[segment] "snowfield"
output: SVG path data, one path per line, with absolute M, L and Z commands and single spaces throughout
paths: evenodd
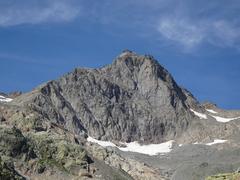
M 217 144 L 221 144 L 227 142 L 227 140 L 218 139 L 214 139 L 214 141 L 209 143 L 204 144 L 202 143 L 196 142 L 192 144 L 197 145 L 198 145 L 198 144 L 210 146 Z
M 212 117 L 216 119 L 216 121 L 225 123 L 230 121 L 240 119 L 240 117 L 231 118 L 227 118 L 216 116 L 211 115 Z
M 224 143 L 228 140 L 215 139 L 213 142 L 205 144 L 209 146 L 216 144 L 219 144 Z
M 172 140 L 162 143 L 158 144 L 154 144 L 142 145 L 135 141 L 136 142 L 124 143 L 119 142 L 127 147 L 119 147 L 113 143 L 109 141 L 103 141 L 95 139 L 89 136 L 87 139 L 88 143 L 89 142 L 95 143 L 103 147 L 115 147 L 122 151 L 129 152 L 134 152 L 148 155 L 152 156 L 160 154 L 161 155 L 163 155 L 172 151 L 174 140 Z M 193 143 L 193 145 L 198 145 L 198 144 L 210 146 L 217 144 L 221 144 L 227 142 L 227 140 L 218 139 L 214 139 L 214 141 L 209 143 L 204 144 L 197 142 Z M 185 144 L 179 144 L 179 147 L 181 147 Z
M 13 100 L 11 98 L 7 98 L 3 96 L 0 95 L 0 102 L 9 102 Z
M 207 119 L 207 115 L 205 114 L 200 113 L 195 111 L 192 109 L 190 109 L 193 113 L 201 119 Z
M 117 146 L 113 143 L 109 141 L 101 141 L 93 138 L 89 136 L 87 139 L 87 141 L 98 144 L 101 146 L 106 147 L 115 147 Z
M 126 147 L 122 148 L 118 148 L 122 151 L 124 151 L 135 152 L 145 154 L 152 156 L 154 155 L 167 153 L 171 152 L 173 143 L 175 141 L 171 140 L 160 144 L 155 144 L 141 145 L 137 142 L 125 143 Z
M 211 109 L 207 109 L 205 110 L 213 114 L 216 114 L 219 113 Z
M 216 119 L 216 121 L 224 123 L 234 120 L 240 119 L 240 117 L 228 118 L 226 118 L 218 116 L 210 115 L 212 117 Z M 207 119 L 207 115 L 202 113 L 197 112 L 192 109 L 190 109 L 193 113 L 201 119 Z M 217 114 L 215 113 L 218 113 L 214 111 L 209 109 L 205 109 L 209 112 Z
M 165 142 L 166 143 L 156 144 L 141 145 L 137 142 L 124 143 L 120 143 L 124 145 L 127 147 L 119 147 L 117 146 L 113 143 L 109 141 L 103 141 L 97 140 L 89 136 L 87 139 L 87 141 L 101 145 L 99 146 L 108 147 L 115 147 L 122 151 L 129 152 L 135 152 L 152 156 L 154 155 L 163 154 L 171 152 L 173 144 L 174 141 L 172 140 Z

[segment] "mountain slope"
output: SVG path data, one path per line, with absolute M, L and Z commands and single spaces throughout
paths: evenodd
M 31 92 L 19 97 L 14 100 L 14 104 L 31 104 L 33 109 L 37 111 L 50 120 L 60 124 L 74 133 L 81 134 L 85 133 L 98 139 L 107 140 L 114 140 L 130 142 L 131 141 L 156 142 L 160 142 L 178 137 L 187 129 L 193 118 L 193 114 L 189 109 L 190 105 L 198 107 L 198 102 L 183 89 L 178 86 L 170 74 L 155 60 L 150 56 L 141 56 L 128 51 L 117 57 L 113 64 L 97 69 L 85 69 L 79 68 L 65 75 L 59 79 L 42 85 Z
M 0 101 L 0 152 L 1 158 L 0 177 L 15 177 L 12 179 L 26 179 L 30 178 L 47 179 L 107 179 L 111 180 L 120 179 L 148 179 L 152 180 L 167 179 L 185 180 L 190 179 L 202 179 L 207 176 L 225 172 L 234 172 L 240 165 L 239 153 L 240 121 L 240 111 L 225 111 L 210 103 L 200 104 L 189 91 L 177 85 L 170 73 L 159 64 L 151 55 L 138 55 L 130 51 L 125 51 L 116 58 L 112 64 L 96 69 L 78 68 L 56 80 L 50 81 L 41 85 L 30 92 L 24 94 L 14 93 L 9 95 L 1 94 L 3 99 L 13 97 L 12 101 Z

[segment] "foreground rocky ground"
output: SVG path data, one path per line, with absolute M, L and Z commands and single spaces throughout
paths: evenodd
M 42 121 L 37 114 L 28 114 L 30 111 L 18 107 L 1 104 L 1 115 L 0 136 L 0 152 L 1 156 L 0 177 L 3 179 L 51 179 L 55 178 L 60 179 L 131 179 L 145 179 L 145 177 L 149 177 L 149 179 L 159 179 L 160 177 L 155 171 L 145 164 L 129 158 L 124 158 L 117 153 L 111 150 L 108 150 L 97 145 L 87 142 L 85 136 L 79 136 L 72 133 L 57 124 L 46 121 Z
M 169 179 L 180 180 L 203 179 L 208 176 L 220 173 L 235 172 L 240 166 L 240 161 L 239 157 L 240 151 L 238 137 L 237 133 L 228 137 L 228 141 L 224 143 L 208 146 L 203 143 L 196 144 L 190 143 L 186 143 L 181 146 L 176 142 L 171 152 L 161 155 L 152 156 L 131 152 L 124 152 L 114 147 L 103 147 L 87 141 L 85 134 L 81 136 L 73 133 L 58 124 L 45 120 L 38 114 L 25 107 L 14 106 L 7 103 L 1 103 L 0 107 L 1 111 L 0 134 L 0 144 L 1 164 L 0 168 L 1 178 L 6 179 L 50 179 L 54 178 L 61 179 L 153 179 Z M 208 177 L 208 179 L 222 179 L 224 175 L 226 179 L 238 179 L 238 174 L 225 174 Z

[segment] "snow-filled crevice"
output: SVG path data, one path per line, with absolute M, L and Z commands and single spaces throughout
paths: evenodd
M 211 109 L 207 109 L 205 110 L 213 114 L 216 114 L 219 113 Z
M 229 122 L 235 120 L 240 119 L 240 117 L 230 118 L 226 118 L 218 116 L 210 115 L 211 116 L 216 119 L 216 121 L 224 123 Z
M 207 119 L 207 115 L 202 113 L 197 112 L 192 109 L 190 109 L 193 113 L 201 119 Z

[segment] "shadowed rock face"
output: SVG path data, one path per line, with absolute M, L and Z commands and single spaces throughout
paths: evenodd
M 198 102 L 185 90 L 179 87 L 167 70 L 162 67 L 159 63 L 150 56 L 141 56 L 128 51 L 117 57 L 113 64 L 97 69 L 86 69 L 78 68 L 57 80 L 46 83 L 29 93 L 17 97 L 13 102 L 14 103 L 27 105 L 39 113 L 46 118 L 63 126 L 69 130 L 77 134 L 88 133 L 89 135 L 102 140 L 140 141 L 149 142 L 160 142 L 171 139 L 182 134 L 188 127 L 193 117 L 189 109 L 190 106 L 198 106 Z

